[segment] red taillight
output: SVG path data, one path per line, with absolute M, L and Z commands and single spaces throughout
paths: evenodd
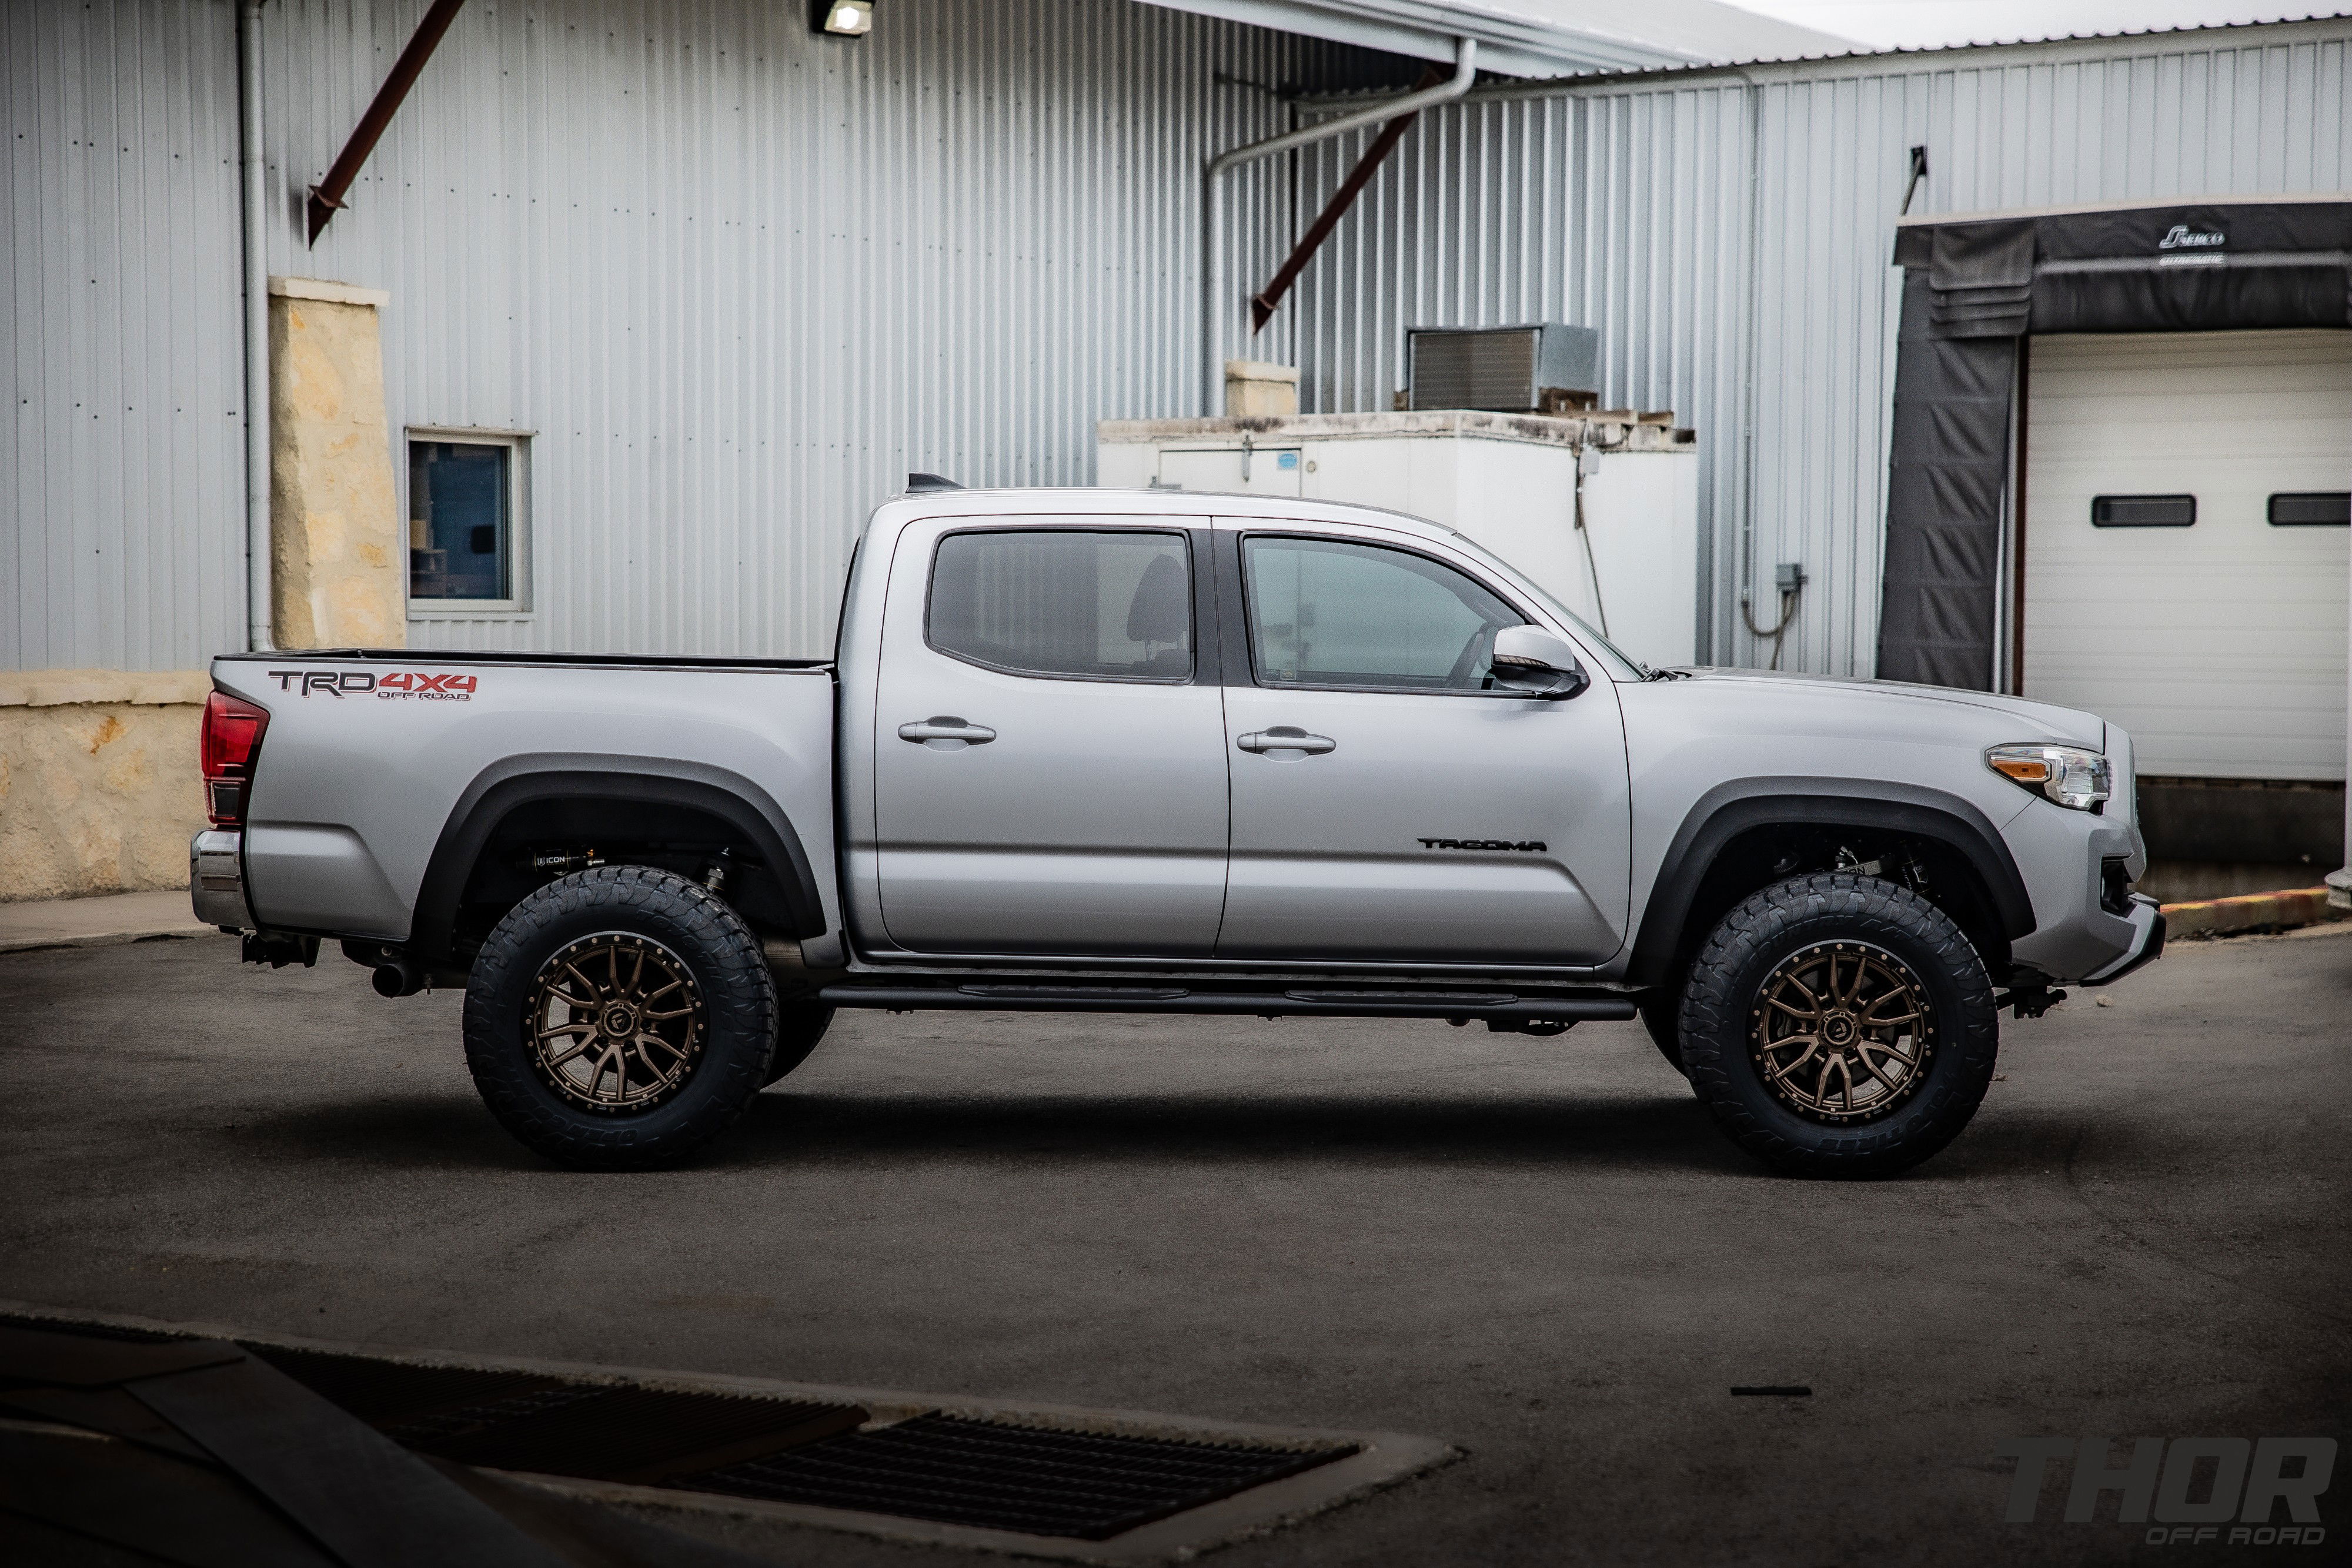
M 200 758 L 207 789 L 209 818 L 214 826 L 241 825 L 254 762 L 269 717 L 267 709 L 216 690 L 207 698 L 201 734 Z

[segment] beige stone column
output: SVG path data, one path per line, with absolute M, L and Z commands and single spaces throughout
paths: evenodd
M 405 645 L 404 552 L 383 392 L 378 312 L 390 301 L 386 292 L 303 278 L 269 279 L 274 640 L 280 648 Z

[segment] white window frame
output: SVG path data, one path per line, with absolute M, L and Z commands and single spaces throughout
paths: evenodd
M 399 465 L 402 579 L 407 622 L 415 622 L 530 619 L 532 614 L 530 588 L 533 554 L 530 460 L 534 430 L 414 424 L 404 426 Z M 411 445 L 417 441 L 446 441 L 509 448 L 509 582 L 511 597 L 499 600 L 438 599 L 418 600 L 408 596 L 409 572 L 407 557 L 410 518 Z

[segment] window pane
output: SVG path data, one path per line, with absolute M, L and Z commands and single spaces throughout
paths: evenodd
M 511 522 L 509 507 L 512 448 L 508 444 L 420 440 L 409 443 L 411 599 L 511 600 Z
M 2163 495 L 2103 496 L 2094 497 L 2091 521 L 2097 527 L 2187 527 L 2196 522 L 2196 499 L 2193 495 L 2167 494 Z
M 1492 688 L 1489 656 L 1496 630 L 1525 623 L 1525 618 L 1481 585 L 1457 571 L 1407 552 L 1333 541 L 1253 538 L 1244 544 L 1255 650 L 1260 679 L 1270 684 L 1482 690 Z
M 2267 519 L 2273 526 L 2345 526 L 2352 523 L 2352 493 L 2332 492 L 2328 493 L 2277 493 L 2268 497 Z
M 1016 673 L 1073 677 L 1183 680 L 1192 674 L 1192 605 L 1186 544 L 1181 533 L 1057 529 L 956 534 L 941 540 L 935 558 L 929 610 L 929 638 L 934 648 L 985 665 Z

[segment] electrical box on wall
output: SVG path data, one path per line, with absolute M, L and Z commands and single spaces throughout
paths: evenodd
M 1548 419 L 1457 410 L 1238 420 L 1104 421 L 1097 425 L 1097 484 L 1120 487 L 1155 487 L 1349 502 L 1407 512 L 1454 528 L 1507 561 L 1638 659 L 1657 665 L 1690 664 L 1698 657 L 1697 452 L 1694 433 L 1633 413 Z

